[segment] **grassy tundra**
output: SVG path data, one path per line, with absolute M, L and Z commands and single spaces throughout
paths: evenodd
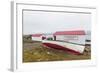
M 51 48 L 45 47 L 44 44 L 43 46 L 41 42 L 33 41 L 31 39 L 31 35 L 24 35 L 23 38 L 23 62 L 26 62 L 24 63 L 28 62 L 32 62 L 47 61 L 56 61 L 71 60 L 78 60 L 91 59 L 91 51 L 90 46 L 86 46 L 86 47 L 83 54 L 81 55 L 77 55 L 69 54 L 68 52 L 60 50 L 58 50 Z

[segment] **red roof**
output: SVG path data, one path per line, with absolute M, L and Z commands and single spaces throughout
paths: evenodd
M 85 31 L 81 30 L 76 30 L 74 31 L 58 31 L 53 34 L 54 35 L 85 35 Z
M 32 37 L 39 37 L 43 35 L 44 34 L 33 34 Z

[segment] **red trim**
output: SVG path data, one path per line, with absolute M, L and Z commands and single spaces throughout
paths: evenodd
M 77 55 L 82 54 L 78 52 L 65 47 L 63 47 L 59 45 L 48 43 L 44 43 L 42 44 L 48 47 L 56 49 L 61 50 L 67 51 L 68 53 L 72 53 Z
M 42 34 L 33 34 L 32 37 L 38 37 L 42 36 Z
M 81 30 L 76 30 L 74 31 L 58 31 L 53 34 L 54 35 L 85 35 L 85 31 Z

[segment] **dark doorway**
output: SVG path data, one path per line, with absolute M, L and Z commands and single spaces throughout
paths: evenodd
M 54 36 L 54 40 L 56 40 L 56 36 Z

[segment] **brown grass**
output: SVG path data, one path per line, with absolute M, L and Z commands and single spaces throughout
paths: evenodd
M 24 42 L 23 45 L 23 62 L 32 62 L 47 61 L 55 61 L 70 60 L 79 60 L 90 59 L 91 57 L 90 51 L 91 53 L 90 48 L 89 46 L 87 49 L 87 46 L 83 54 L 81 55 L 76 55 L 70 54 L 66 52 L 61 50 L 57 50 L 52 48 L 50 48 L 43 46 L 41 42 Z M 86 50 L 89 49 L 89 51 Z

